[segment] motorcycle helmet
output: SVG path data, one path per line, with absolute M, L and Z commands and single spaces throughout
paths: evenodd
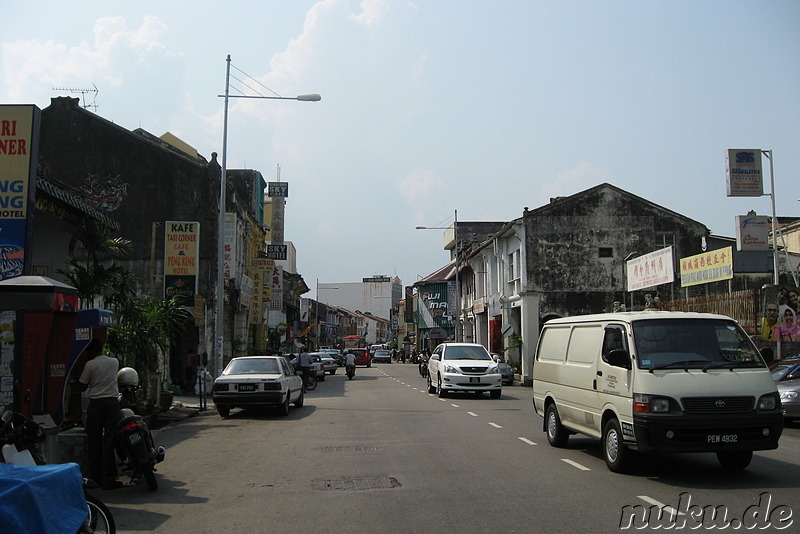
M 117 382 L 119 386 L 126 386 L 137 387 L 139 384 L 139 379 L 137 371 L 135 369 L 128 367 L 124 367 L 118 371 L 117 376 Z

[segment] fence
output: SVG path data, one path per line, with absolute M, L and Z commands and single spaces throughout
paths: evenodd
M 661 304 L 661 309 L 672 311 L 687 311 L 722 314 L 734 318 L 749 335 L 759 335 L 760 301 L 760 290 L 744 290 L 726 294 L 718 294 L 666 302 Z

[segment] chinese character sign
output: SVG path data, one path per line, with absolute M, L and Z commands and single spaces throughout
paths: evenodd
M 633 291 L 668 283 L 674 282 L 674 271 L 672 247 L 668 247 L 630 260 L 626 263 L 627 281 L 627 291 Z
M 697 255 L 680 259 L 680 268 L 681 286 L 684 287 L 729 279 L 733 278 L 732 251 L 732 246 L 720 249 L 710 251 Z

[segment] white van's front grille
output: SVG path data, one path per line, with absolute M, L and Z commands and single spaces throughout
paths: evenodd
M 681 398 L 685 413 L 725 413 L 748 412 L 754 410 L 755 398 L 750 396 L 722 396 L 720 397 L 695 397 Z

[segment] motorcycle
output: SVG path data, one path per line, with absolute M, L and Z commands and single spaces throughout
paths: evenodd
M 353 380 L 352 379 L 355 375 L 355 365 L 347 365 L 346 368 L 346 374 L 349 380 Z
M 427 359 L 423 357 L 422 359 L 421 357 L 418 366 L 418 370 L 420 375 L 424 378 L 428 376 L 428 364 Z
M 20 413 L 1 408 L 2 412 L 0 416 L 0 444 L 2 448 L 0 459 L 3 463 L 19 467 L 34 467 L 46 465 L 46 459 L 38 445 L 45 440 L 45 432 L 38 423 Z M 96 533 L 115 534 L 116 530 L 115 521 L 108 507 L 99 499 L 85 490 L 98 488 L 98 485 L 90 479 L 82 478 L 81 484 L 83 489 L 85 502 L 83 511 L 75 510 L 75 514 L 85 513 L 85 518 L 79 528 L 78 533 Z M 33 524 L 34 519 L 29 516 L 19 519 L 25 524 Z M 35 509 L 39 509 L 41 503 L 36 503 Z M 26 495 L 24 499 L 29 499 L 31 495 Z M 59 502 L 54 495 L 54 502 Z M 61 516 L 66 516 L 65 511 Z
M 133 479 L 144 478 L 150 490 L 154 491 L 159 487 L 155 474 L 155 465 L 163 461 L 165 456 L 165 450 L 163 446 L 156 447 L 152 435 L 146 422 L 142 417 L 134 413 L 131 407 L 135 406 L 136 396 L 136 391 L 139 387 L 138 382 L 138 374 L 134 369 L 127 367 L 120 370 L 117 375 L 118 385 L 120 391 L 121 419 L 117 424 L 114 441 L 116 451 L 125 468 Z

